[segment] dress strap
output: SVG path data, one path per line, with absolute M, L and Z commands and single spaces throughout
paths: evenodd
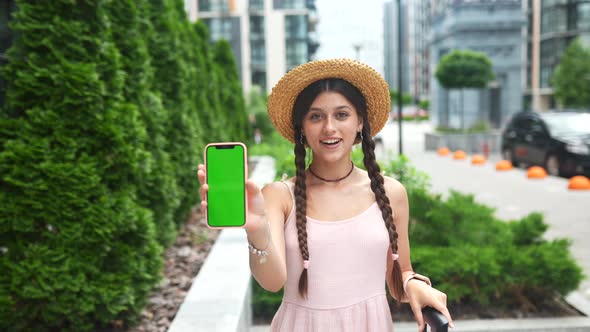
M 295 205 L 295 201 L 294 194 L 292 186 L 293 184 L 289 181 L 287 181 L 283 179 L 281 181 L 287 188 L 291 196 L 293 204 L 294 207 Z

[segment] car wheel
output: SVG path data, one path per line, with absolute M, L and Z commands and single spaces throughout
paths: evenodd
M 504 148 L 502 152 L 502 156 L 504 160 L 508 160 L 509 161 L 514 165 L 515 165 L 515 161 L 513 153 L 511 149 L 509 148 Z
M 548 174 L 555 176 L 557 176 L 561 175 L 560 166 L 560 162 L 557 156 L 553 154 L 550 154 L 546 159 L 545 166 Z

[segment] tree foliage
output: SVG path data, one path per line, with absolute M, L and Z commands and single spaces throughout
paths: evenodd
M 399 101 L 399 92 L 396 90 L 392 90 L 394 89 L 390 90 L 390 97 L 392 101 L 392 104 L 397 105 Z M 402 96 L 402 105 L 408 105 L 412 103 L 413 99 L 413 98 L 410 94 L 406 93 L 405 92 Z
M 62 0 L 35 2 L 19 0 L 10 27 L 15 37 L 0 74 L 6 83 L 6 104 L 0 111 L 0 270 L 0 331 L 85 331 L 109 329 L 115 321 L 129 326 L 137 322 L 153 287 L 159 283 L 163 261 L 163 247 L 174 241 L 177 226 L 184 223 L 198 199 L 197 163 L 201 162 L 204 144 L 213 138 L 244 137 L 242 122 L 246 117 L 237 73 L 230 72 L 231 55 L 224 50 L 217 55 L 208 45 L 209 37 L 202 24 L 188 22 L 182 0 L 96 0 L 80 1 Z M 227 91 L 219 92 L 221 86 L 228 87 Z
M 123 91 L 126 74 L 122 69 L 121 55 L 113 43 L 104 3 L 100 1 L 74 2 L 68 1 L 37 2 L 19 1 L 12 26 L 18 36 L 8 53 L 9 63 L 3 70 L 8 81 L 7 104 L 0 123 L 3 144 L 0 153 L 0 241 L 6 252 L 0 256 L 0 329 L 45 331 L 54 328 L 64 331 L 84 331 L 116 319 L 133 320 L 146 302 L 150 290 L 158 280 L 162 262 L 162 247 L 157 243 L 151 213 L 136 200 L 143 167 L 150 161 L 145 149 L 147 136 L 137 108 L 124 102 Z
M 554 89 L 554 95 L 558 102 L 564 107 L 577 108 L 590 108 L 590 62 L 587 60 L 590 59 L 590 49 L 583 46 L 578 38 L 570 44 L 562 58 L 560 63 L 556 68 L 552 77 L 551 82 Z
M 220 81 L 220 85 L 217 90 L 219 94 L 220 101 L 223 106 L 222 111 L 227 122 L 226 130 L 233 134 L 228 140 L 235 141 L 246 141 L 251 134 L 247 117 L 245 102 L 241 92 L 242 90 L 238 73 L 235 59 L 232 53 L 231 45 L 225 40 L 219 40 L 214 44 L 213 51 L 213 59 Z
M 108 2 L 107 8 L 111 21 L 113 39 L 121 55 L 122 69 L 127 73 L 123 90 L 123 95 L 129 106 L 137 110 L 147 134 L 145 148 L 149 158 L 144 166 L 140 170 L 142 174 L 142 180 L 138 184 L 138 201 L 145 207 L 152 211 L 159 242 L 164 245 L 170 244 L 176 236 L 176 230 L 173 213 L 179 207 L 179 197 L 177 185 L 173 172 L 174 167 L 169 154 L 166 150 L 168 143 L 167 133 L 168 115 L 154 86 L 154 70 L 151 65 L 151 59 L 148 48 L 147 41 L 154 32 L 151 23 L 144 18 L 149 11 L 149 2 L 145 0 L 123 0 Z
M 435 75 L 440 84 L 445 88 L 449 89 L 456 88 L 482 88 L 486 86 L 489 81 L 493 80 L 495 76 L 492 70 L 492 64 L 490 60 L 485 54 L 468 50 L 454 50 L 442 58 L 438 64 L 436 70 Z

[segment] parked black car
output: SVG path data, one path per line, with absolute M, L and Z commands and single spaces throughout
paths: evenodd
M 578 112 L 519 112 L 513 116 L 511 120 L 505 128 L 502 135 L 502 152 L 503 158 L 509 160 L 515 165 L 522 164 L 543 166 L 550 175 L 570 176 L 582 174 L 590 177 L 590 113 Z

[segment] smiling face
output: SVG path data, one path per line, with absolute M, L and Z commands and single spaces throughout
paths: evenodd
M 306 144 L 311 148 L 314 154 L 314 159 L 325 159 L 325 161 L 336 161 L 343 158 L 348 158 L 358 133 L 362 128 L 362 121 L 359 117 L 355 106 L 340 93 L 332 91 L 326 91 L 319 94 L 312 103 L 308 111 L 303 118 L 302 129 Z

